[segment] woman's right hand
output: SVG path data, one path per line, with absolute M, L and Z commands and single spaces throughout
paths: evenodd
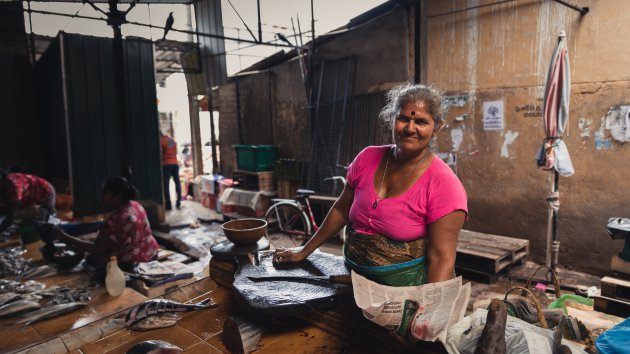
M 272 259 L 273 263 L 291 263 L 291 262 L 295 263 L 300 262 L 307 258 L 308 254 L 305 253 L 303 248 L 298 250 L 294 249 L 289 249 L 289 250 L 282 248 L 277 248 L 273 255 Z

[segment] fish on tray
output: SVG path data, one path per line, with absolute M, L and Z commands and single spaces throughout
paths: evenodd
M 173 326 L 177 320 L 175 313 L 193 311 L 199 309 L 214 308 L 219 306 L 207 299 L 195 304 L 188 304 L 162 299 L 152 299 L 144 302 L 132 308 L 127 314 L 125 320 L 126 324 L 133 330 L 148 330 Z
M 182 349 L 170 343 L 164 341 L 156 340 L 150 340 L 148 341 L 144 341 L 136 344 L 127 351 L 126 354 L 178 354 L 183 352 Z
M 24 324 L 24 327 L 40 321 L 58 316 L 75 310 L 83 307 L 88 304 L 84 302 L 73 302 L 71 303 L 59 304 L 48 306 L 22 316 L 15 324 Z
M 13 316 L 23 313 L 32 311 L 40 309 L 41 305 L 37 302 L 25 300 L 19 300 L 17 301 L 10 302 L 0 307 L 0 317 Z

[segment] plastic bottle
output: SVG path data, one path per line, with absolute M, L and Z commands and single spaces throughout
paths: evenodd
M 122 294 L 125 288 L 125 277 L 123 273 L 118 266 L 116 256 L 112 256 L 106 268 L 107 274 L 105 280 L 106 289 L 110 296 L 118 296 Z

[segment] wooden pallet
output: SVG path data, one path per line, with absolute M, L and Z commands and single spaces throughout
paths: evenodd
M 489 273 L 481 271 L 471 268 L 461 267 L 456 265 L 455 272 L 457 276 L 463 276 L 465 279 L 482 283 L 492 284 L 496 282 L 500 276 L 506 276 L 513 270 L 524 265 L 527 259 L 523 258 L 515 263 L 513 263 L 504 268 L 500 271 L 496 273 Z
M 470 269 L 489 274 L 495 274 L 513 264 L 526 260 L 529 254 L 529 240 L 501 236 L 488 234 L 466 230 L 462 230 L 458 241 L 457 250 L 456 267 Z
M 630 316 L 630 302 L 612 298 L 604 296 L 593 296 L 594 304 L 594 309 L 597 311 L 621 317 L 626 318 Z
M 601 279 L 601 295 L 603 296 L 617 299 L 630 302 L 630 281 L 606 276 Z

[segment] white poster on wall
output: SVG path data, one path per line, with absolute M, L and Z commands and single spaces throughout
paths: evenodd
M 483 124 L 484 130 L 504 130 L 504 108 L 503 101 L 501 100 L 499 101 L 489 101 L 483 103 Z

